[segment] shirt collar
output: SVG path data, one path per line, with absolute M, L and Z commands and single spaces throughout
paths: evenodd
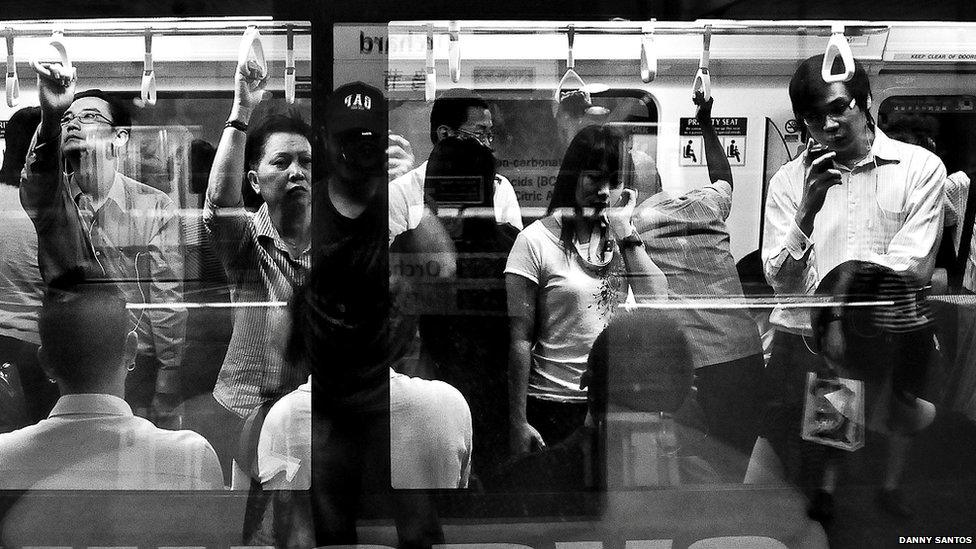
M 271 221 L 267 203 L 263 203 L 254 215 L 253 220 L 256 232 L 257 239 L 265 238 L 269 239 L 281 250 L 287 253 L 289 248 L 281 239 L 279 234 Z M 309 245 L 306 249 L 302 251 L 302 255 L 310 252 L 311 246 Z
M 875 125 L 874 132 L 874 139 L 868 155 L 856 165 L 860 166 L 872 163 L 878 165 L 885 163 L 898 163 L 900 158 L 895 142 L 890 138 L 879 128 Z
M 253 221 L 255 228 L 257 237 L 262 237 L 269 238 L 275 241 L 278 241 L 278 233 L 271 222 L 267 203 L 263 203 L 254 215 Z
M 131 408 L 124 400 L 116 396 L 107 394 L 92 394 L 71 394 L 61 396 L 53 408 L 49 416 L 51 418 L 60 416 L 81 415 L 96 415 L 119 416 L 125 417 L 133 415 Z
M 120 210 L 125 210 L 125 196 L 120 173 L 116 172 L 112 185 L 107 195 L 101 200 L 97 202 L 93 202 L 93 210 L 98 211 L 106 203 L 110 200 L 115 203 Z M 69 185 L 72 198 L 77 199 L 78 195 L 82 192 L 79 186 L 75 183 L 73 178 L 69 178 Z

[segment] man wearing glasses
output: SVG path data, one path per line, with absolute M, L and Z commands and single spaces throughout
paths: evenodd
M 430 135 L 432 143 L 436 144 L 445 137 L 471 138 L 491 150 L 493 139 L 491 114 L 487 102 L 469 90 L 456 89 L 449 91 L 435 100 L 431 110 Z M 419 166 L 391 182 L 389 188 L 389 237 L 391 242 L 400 233 L 416 228 L 424 214 L 424 183 L 427 165 L 426 161 Z M 523 226 L 519 205 L 514 189 L 509 180 L 500 175 L 496 175 L 493 199 L 496 223 L 508 223 L 521 230 Z
M 164 427 L 179 427 L 180 377 L 187 312 L 177 304 L 182 303 L 183 265 L 177 207 L 165 193 L 123 175 L 118 170 L 129 137 L 130 117 L 122 105 L 99 89 L 75 94 L 76 78 L 46 64 L 38 67 L 41 121 L 27 157 L 21 188 L 21 199 L 37 230 L 41 274 L 47 284 L 71 269 L 81 267 L 88 278 L 110 281 L 121 288 L 128 303 L 175 304 L 171 306 L 131 311 L 140 349 L 134 368 L 127 377 L 126 398 L 139 415 L 149 417 Z
M 802 121 L 805 135 L 811 137 L 806 151 L 780 169 L 771 179 L 766 202 L 762 259 L 766 277 L 778 295 L 813 294 L 824 275 L 847 260 L 871 261 L 908 275 L 920 286 L 929 283 L 942 230 L 945 169 L 939 158 L 925 149 L 893 140 L 877 128 L 870 112 L 871 94 L 867 73 L 858 62 L 850 81 L 826 83 L 821 76 L 822 55 L 809 58 L 801 64 L 790 81 L 789 92 L 796 118 Z M 825 364 L 844 365 L 844 339 L 840 314 L 832 312 L 826 322 L 823 348 L 815 355 L 807 344 L 813 334 L 809 309 L 776 308 L 769 319 L 776 327 L 767 374 L 773 397 L 756 451 L 771 444 L 782 460 L 787 449 L 797 449 L 802 395 L 806 371 L 822 370 Z M 908 441 L 892 434 L 883 491 L 879 492 L 879 504 L 893 514 L 904 516 L 909 513 L 896 490 Z M 832 503 L 833 479 L 827 474 L 817 484 L 810 516 L 829 519 Z

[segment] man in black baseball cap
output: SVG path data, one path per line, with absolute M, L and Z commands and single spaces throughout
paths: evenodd
M 326 127 L 329 168 L 327 192 L 315 194 L 313 211 L 323 229 L 318 233 L 316 247 L 334 244 L 351 238 L 372 241 L 377 234 L 384 235 L 386 230 L 385 204 L 380 190 L 387 181 L 386 159 L 387 131 L 387 102 L 379 89 L 361 82 L 355 82 L 339 86 L 328 99 Z

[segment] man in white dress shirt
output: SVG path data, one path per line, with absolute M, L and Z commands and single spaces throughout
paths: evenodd
M 782 167 L 770 181 L 766 204 L 762 260 L 766 277 L 778 295 L 812 294 L 828 271 L 849 259 L 877 263 L 909 276 L 919 287 L 930 281 L 943 226 L 945 168 L 937 156 L 920 147 L 893 140 L 877 128 L 870 113 L 871 95 L 867 74 L 859 62 L 850 81 L 826 83 L 821 76 L 822 55 L 809 58 L 800 65 L 791 80 L 789 91 L 795 115 L 811 140 L 805 153 Z M 843 363 L 844 343 L 839 315 L 827 319 L 822 352 L 814 355 L 806 344 L 812 334 L 809 309 L 776 308 L 769 319 L 776 327 L 767 374 L 772 399 L 756 451 L 769 442 L 782 459 L 787 448 L 797 449 L 805 372 Z M 879 494 L 879 503 L 894 514 L 905 515 L 907 510 L 896 489 L 904 461 L 908 438 L 893 434 L 883 489 Z M 818 484 L 810 514 L 829 519 L 832 503 L 833 480 L 828 473 Z
M 473 138 L 490 150 L 493 142 L 492 117 L 487 102 L 469 90 L 456 89 L 449 91 L 434 101 L 431 112 L 430 133 L 432 143 L 436 144 L 445 137 Z M 401 233 L 417 227 L 424 214 L 424 183 L 427 165 L 426 161 L 419 166 L 394 180 L 389 184 L 389 236 L 390 242 Z M 508 223 L 521 230 L 523 226 L 519 205 L 514 189 L 509 180 L 496 174 L 493 201 L 496 223 Z
M 121 490 L 186 490 L 223 488 L 222 472 L 214 450 L 204 438 L 195 432 L 159 429 L 146 419 L 134 416 L 130 407 L 123 398 L 127 367 L 134 363 L 138 342 L 123 301 L 114 293 L 90 284 L 63 284 L 54 280 L 45 298 L 39 321 L 41 363 L 50 378 L 57 380 L 62 395 L 47 418 L 38 423 L 10 433 L 0 434 L 0 489 Z

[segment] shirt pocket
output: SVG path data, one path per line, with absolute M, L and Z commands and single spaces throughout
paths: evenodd
M 875 181 L 873 206 L 868 212 L 874 225 L 870 228 L 871 250 L 876 253 L 885 254 L 895 234 L 903 227 L 908 215 L 907 203 L 908 189 L 903 181 L 904 175 L 900 174 L 890 173 L 893 166 L 885 166 L 878 169 L 875 174 Z
M 874 226 L 870 227 L 871 233 L 871 248 L 873 252 L 881 254 L 886 254 L 891 241 L 897 232 L 904 226 L 908 213 L 907 209 L 893 210 L 887 209 L 879 202 L 874 205 L 874 210 L 872 220 Z

